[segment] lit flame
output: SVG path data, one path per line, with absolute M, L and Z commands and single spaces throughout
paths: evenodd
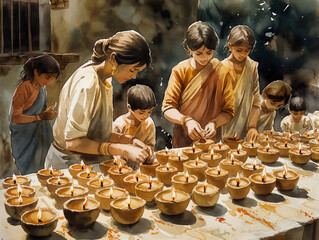
M 22 193 L 22 188 L 18 183 L 17 188 L 19 197 Z
M 82 159 L 80 165 L 81 163 L 81 167 L 83 171 L 85 166 L 85 165 Z
M 166 146 L 165 149 L 166 154 L 168 154 L 168 150 Z
M 284 144 L 285 147 L 289 147 L 288 146 L 287 140 Z
M 41 217 L 42 219 L 42 212 L 40 207 L 37 215 L 37 218 L 38 222 L 42 222 Z
M 104 181 L 104 177 L 101 175 L 99 179 L 100 186 L 103 187 Z
M 198 166 L 199 161 L 198 156 L 195 161 L 195 165 Z
M 291 129 L 289 130 L 290 134 L 292 134 L 292 130 Z
M 302 147 L 300 142 L 299 144 L 299 148 L 298 146 L 299 152 L 301 155 L 302 153 Z
M 118 164 L 118 160 L 117 156 L 114 156 L 114 159 L 113 164 L 116 165 Z
M 233 138 L 235 139 L 233 140 L 237 140 L 238 134 L 236 132 Z
M 20 205 L 21 205 L 23 201 L 23 198 L 20 196 L 19 195 L 18 202 Z
M 233 166 L 234 162 L 234 156 L 232 152 L 231 154 L 231 163 Z
M 192 148 L 193 153 L 195 153 L 195 147 L 194 142 Z
M 135 179 L 138 183 L 139 179 L 139 172 L 136 172 L 135 177 Z
M 73 196 L 74 192 L 74 188 L 73 183 L 70 188 L 71 196 Z
M 122 173 L 122 165 L 120 161 L 119 166 L 119 173 Z
M 176 197 L 176 195 L 175 188 L 172 188 L 172 200 L 174 201 Z
M 178 160 L 180 160 L 181 154 L 181 150 L 179 150 L 178 153 Z
M 287 163 L 285 163 L 283 169 L 283 178 L 286 178 L 288 174 L 287 165 Z
M 14 185 L 15 183 L 16 185 L 17 178 L 15 174 L 13 173 L 12 177 Z
M 254 147 L 254 143 L 251 139 L 250 142 L 250 143 L 252 147 Z
M 206 192 L 207 186 L 207 181 L 206 179 L 203 186 L 204 190 L 204 194 Z
M 220 148 L 221 150 L 221 148 L 223 145 L 221 141 L 221 139 L 218 143 L 219 150 Z
M 91 177 L 90 176 L 90 169 L 88 168 L 86 168 L 87 178 Z
M 50 168 L 49 167 L 50 175 L 54 174 L 53 173 L 53 169 L 52 164 Z
M 237 150 L 238 155 L 239 154 L 242 148 L 241 144 L 239 144 Z
M 317 133 L 317 128 L 315 128 L 314 131 L 314 133 Z
M 153 188 L 152 187 L 152 179 L 150 175 L 149 177 L 149 189 Z
M 290 140 L 294 140 L 292 138 L 292 134 L 290 132 L 289 135 Z
M 166 164 L 166 168 L 168 172 L 169 171 L 169 167 L 167 162 Z
M 215 155 L 214 154 L 214 152 L 213 147 L 210 152 L 211 156 Z
M 269 136 L 267 134 L 266 139 L 267 142 L 269 140 Z
M 238 171 L 236 177 L 236 181 L 237 187 L 238 187 L 240 183 L 240 178 L 239 173 Z
M 256 158 L 253 163 L 253 169 L 256 170 L 257 162 Z
M 264 168 L 262 174 L 262 181 L 265 182 L 266 178 L 266 168 Z
M 130 195 L 128 195 L 127 199 L 127 203 L 129 209 L 130 208 L 131 202 Z
M 113 192 L 113 187 L 111 187 L 109 191 L 110 198 L 114 197 L 113 196 L 114 190 Z
M 189 176 L 188 171 L 185 171 L 184 175 L 185 177 L 185 181 L 188 182 L 189 178 Z
M 86 197 L 83 203 L 83 210 L 85 210 L 88 204 L 88 199 Z
M 58 177 L 57 184 L 60 185 L 61 185 L 61 181 L 60 177 Z
M 218 175 L 221 173 L 221 169 L 219 164 L 217 167 L 217 171 Z
M 269 142 L 266 147 L 266 148 L 267 153 L 270 149 L 270 147 Z

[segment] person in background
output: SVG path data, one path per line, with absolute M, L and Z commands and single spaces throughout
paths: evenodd
M 52 57 L 48 55 L 41 55 L 41 56 L 29 58 L 25 63 L 21 74 L 21 78 L 15 91 L 12 99 L 12 103 L 9 114 L 9 124 L 11 139 L 12 154 L 14 158 L 16 166 L 22 174 L 27 174 L 35 172 L 44 167 L 44 163 L 46 155 L 50 146 L 53 141 L 52 129 L 49 121 L 55 117 L 56 113 L 54 109 L 56 104 L 47 108 L 47 92 L 45 86 L 60 75 L 60 67 L 58 62 Z
M 128 142 L 111 142 L 110 138 L 112 130 L 113 114 L 113 101 L 112 76 L 121 84 L 131 79 L 135 79 L 138 73 L 151 64 L 151 52 L 147 43 L 144 37 L 135 31 L 131 30 L 116 33 L 115 35 L 107 39 L 101 39 L 96 42 L 93 49 L 93 53 L 90 60 L 75 71 L 71 77 L 67 80 L 60 93 L 59 102 L 58 115 L 53 127 L 54 141 L 50 148 L 46 158 L 45 167 L 52 165 L 57 169 L 66 168 L 75 163 L 79 163 L 81 159 L 88 164 L 93 164 L 97 168 L 97 163 L 110 158 L 111 155 L 122 155 L 133 161 L 140 163 L 145 161 L 149 156 L 147 149 L 139 145 L 139 142 L 132 139 Z
M 276 115 L 276 110 L 283 106 L 287 104 L 291 96 L 291 87 L 286 83 L 282 81 L 278 80 L 272 82 L 265 87 L 262 92 L 261 99 L 261 109 L 259 117 L 257 127 L 258 125 L 258 132 L 261 133 L 266 130 L 273 130 L 274 122 Z
M 247 141 L 256 141 L 259 136 L 257 129 L 257 125 L 260 108 L 260 97 L 258 69 L 258 63 L 252 60 L 248 55 L 254 47 L 256 43 L 254 32 L 247 26 L 241 25 L 233 27 L 227 39 L 227 47 L 230 52 L 230 56 L 222 61 L 225 67 L 227 67 L 231 76 L 235 102 L 235 114 L 233 119 L 229 123 L 224 126 L 222 131 L 223 137 L 233 137 L 236 136 L 244 140 L 245 136 Z
M 312 129 L 312 123 L 311 119 L 307 116 L 304 115 L 306 110 L 306 103 L 303 98 L 299 97 L 295 97 L 290 100 L 289 105 L 289 111 L 290 115 L 287 116 L 282 120 L 280 125 L 283 132 L 286 131 L 299 131 L 300 134 L 302 134 L 306 131 L 308 131 Z
M 171 122 L 175 123 L 173 134 L 173 147 L 183 147 L 192 145 L 194 140 L 214 138 L 215 141 L 220 139 L 220 127 L 229 122 L 232 118 L 234 114 L 234 103 L 233 90 L 230 77 L 228 73 L 228 69 L 223 66 L 218 59 L 212 58 L 219 41 L 218 37 L 214 29 L 209 23 L 199 21 L 190 25 L 187 31 L 183 44 L 185 49 L 189 52 L 190 58 L 181 62 L 173 68 L 165 94 L 162 106 L 162 110 L 166 119 Z

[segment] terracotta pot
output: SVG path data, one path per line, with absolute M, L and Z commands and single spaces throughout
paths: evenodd
M 189 194 L 178 189 L 175 189 L 175 197 L 173 201 L 172 196 L 172 189 L 166 189 L 166 190 L 159 192 L 155 195 L 155 200 L 160 211 L 165 214 L 168 215 L 177 215 L 183 213 L 186 209 L 190 201 L 190 197 Z

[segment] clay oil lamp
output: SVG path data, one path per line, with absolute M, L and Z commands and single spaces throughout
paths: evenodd
M 67 177 L 52 177 L 47 180 L 47 184 L 46 185 L 48 189 L 51 194 L 54 194 L 57 189 L 62 187 L 71 186 L 73 183 L 71 179 Z
M 291 137 L 289 136 L 299 138 L 300 136 L 300 135 L 299 131 L 295 131 L 289 130 L 290 131 L 285 131 L 283 132 L 283 136 L 287 137 Z
M 172 180 L 172 186 L 173 184 L 174 188 L 179 189 L 185 192 L 190 193 L 192 192 L 193 188 L 197 185 L 198 181 L 198 177 L 194 175 L 189 175 L 189 173 L 187 171 L 183 173 L 179 173 L 173 176 L 171 182 Z
M 4 194 L 4 195 L 6 199 L 17 196 L 23 196 L 34 197 L 35 195 L 35 189 L 33 187 L 27 186 L 21 186 L 18 184 L 17 186 L 11 187 L 6 190 Z
M 37 178 L 41 185 L 45 186 L 47 182 L 46 182 L 49 178 L 57 176 L 61 176 L 60 177 L 64 175 L 63 171 L 60 170 L 56 170 L 52 168 L 52 166 L 48 169 L 42 169 L 37 172 Z
M 213 168 L 209 168 L 205 170 L 205 175 L 208 183 L 213 185 L 221 189 L 222 187 L 223 189 L 228 178 L 228 172 L 225 170 L 220 168 L 219 164 L 217 167 Z
M 262 162 L 269 163 L 273 163 L 277 161 L 279 157 L 279 150 L 274 148 L 271 148 L 269 144 L 265 147 L 262 147 L 257 150 L 257 156 Z
M 282 142 L 288 141 L 286 142 L 293 144 L 297 144 L 300 140 L 300 138 L 292 135 L 292 134 L 289 133 L 289 135 L 285 137 L 282 138 Z
M 283 168 L 283 170 L 277 170 L 273 172 L 274 177 L 275 175 L 276 181 L 276 187 L 280 190 L 293 190 L 297 184 L 299 179 L 299 175 L 294 171 L 290 170 L 287 169 L 287 163 L 286 163 Z
M 224 144 L 221 141 L 216 144 L 211 145 L 209 148 L 208 152 L 210 152 L 212 148 L 214 151 L 214 153 L 218 153 L 221 154 L 223 159 L 227 157 L 228 155 L 229 150 L 230 152 L 230 148 L 229 146 Z
M 266 172 L 266 168 L 264 168 L 262 173 L 258 173 L 252 174 L 249 178 L 249 179 L 251 182 L 251 187 L 255 194 L 264 195 L 266 195 L 271 194 L 276 184 L 276 178 L 271 174 L 267 174 Z
M 311 134 L 307 131 L 305 131 L 300 137 L 301 141 L 304 143 L 309 143 L 310 140 L 315 139 L 316 139 L 316 136 L 313 134 Z
M 5 205 L 5 209 L 9 216 L 10 215 L 13 219 L 17 220 L 20 220 L 23 213 L 30 210 L 34 209 L 36 207 L 38 200 L 37 198 L 33 197 L 19 196 L 15 196 L 17 197 L 12 197 L 6 200 Z
M 196 148 L 200 148 L 202 151 L 203 152 L 207 152 L 210 145 L 214 144 L 214 141 L 210 139 L 206 139 L 202 138 L 202 139 L 195 141 L 194 144 Z
M 123 179 L 127 176 L 133 173 L 133 169 L 127 166 L 122 166 L 121 162 L 118 166 L 115 166 L 109 169 L 108 172 L 109 175 L 113 180 L 115 184 L 116 185 L 120 187 L 124 187 L 124 184 Z
M 248 156 L 248 153 L 244 150 L 242 150 L 242 146 L 240 143 L 235 151 L 235 149 L 231 150 L 228 154 L 230 155 L 233 154 L 234 158 L 239 160 L 243 162 L 243 163 L 247 160 Z
M 182 149 L 183 154 L 187 156 L 188 156 L 189 160 L 196 160 L 194 159 L 199 158 L 202 153 L 202 150 L 199 148 L 195 147 L 194 143 L 192 147 L 187 147 Z
M 178 172 L 180 172 L 184 171 L 184 169 L 183 164 L 188 161 L 189 161 L 189 157 L 181 153 L 180 149 L 177 154 L 176 156 L 175 154 L 170 156 L 168 160 L 169 164 L 172 166 L 177 168 Z
M 307 149 L 303 149 L 301 144 L 299 144 L 298 148 L 296 148 L 289 150 L 289 157 L 291 160 L 292 161 L 297 164 L 306 164 L 311 158 L 311 150 Z
M 248 194 L 250 190 L 251 184 L 250 180 L 248 178 L 239 176 L 239 174 L 238 172 L 236 177 L 229 178 L 227 181 L 227 188 L 231 198 L 237 200 L 245 198 Z
M 69 169 L 69 172 L 73 178 L 77 178 L 77 174 L 84 171 L 88 168 L 90 171 L 94 168 L 90 165 L 85 165 L 82 159 L 80 164 L 74 164 L 70 166 L 69 165 L 68 171 Z
M 112 167 L 117 166 L 121 163 L 122 166 L 126 166 L 127 165 L 126 161 L 120 158 L 121 157 L 114 156 L 114 158 L 112 159 L 106 160 L 100 163 L 99 166 L 100 169 L 103 174 L 106 175 L 108 174 L 108 170 Z
M 220 167 L 225 170 L 231 175 L 235 176 L 238 173 L 236 172 L 241 172 L 241 165 L 244 163 L 240 161 L 239 160 L 234 158 L 233 154 L 231 154 L 231 157 L 223 160 L 220 163 Z
M 88 189 L 78 185 L 79 186 L 70 185 L 72 186 L 63 187 L 59 188 L 55 191 L 55 195 L 54 195 L 57 201 L 58 202 L 62 205 L 68 200 L 77 197 L 83 197 L 88 195 L 89 194 L 89 190 Z
M 185 163 L 184 164 L 184 169 L 191 175 L 195 175 L 198 177 L 198 181 L 203 181 L 205 180 L 205 176 L 204 171 L 207 169 L 208 165 L 206 162 L 198 160 L 198 158 L 194 159 L 196 160 L 191 160 Z
M 155 171 L 158 166 L 160 165 L 159 162 L 155 161 L 154 160 L 152 164 L 144 163 L 140 165 L 140 169 L 141 173 L 145 174 L 149 176 L 155 177 L 156 175 L 156 171 Z
M 144 212 L 146 202 L 145 200 L 138 197 L 131 197 L 128 194 L 127 198 L 123 198 L 117 199 L 111 202 L 111 213 L 114 220 L 119 223 L 127 225 L 129 224 L 133 224 L 139 221 L 139 220 L 142 216 Z
M 136 174 L 131 174 L 127 176 L 123 179 L 125 189 L 131 194 L 135 195 L 135 185 L 139 182 L 143 181 L 147 181 L 149 178 L 149 176 L 144 174 L 140 174 L 139 172 L 134 173 Z
M 84 197 L 79 197 L 71 199 L 64 203 L 63 208 L 63 212 L 65 217 L 71 225 L 78 227 L 89 227 L 95 222 L 99 215 L 101 209 L 100 208 L 100 203 L 96 200 L 94 198 Z
M 238 138 L 237 133 L 232 137 L 228 137 L 223 139 L 225 144 L 227 144 L 230 148 L 231 149 L 237 149 L 238 145 L 243 143 L 245 141 L 242 139 Z
M 16 186 L 18 184 L 26 186 L 30 186 L 31 180 L 29 177 L 23 176 L 17 176 L 13 173 L 12 177 L 7 177 L 7 178 L 3 180 L 2 184 L 4 189 L 6 189 L 10 187 Z
M 264 167 L 265 166 L 260 163 L 257 163 L 256 158 L 253 163 L 245 163 L 241 166 L 242 170 L 244 176 L 248 178 L 251 175 L 255 173 L 259 173 L 263 171 Z
M 163 190 L 164 184 L 161 182 L 157 180 L 152 180 L 152 178 L 150 176 L 148 181 L 146 181 L 140 182 L 136 184 L 135 189 L 136 195 L 141 198 L 148 202 L 150 202 L 154 200 L 155 198 L 155 194 Z
M 77 178 L 79 184 L 85 187 L 87 187 L 87 183 L 91 180 L 97 178 L 99 178 L 101 174 L 95 171 L 88 170 L 90 169 L 88 167 L 85 171 L 78 173 Z
M 192 201 L 197 205 L 203 207 L 210 207 L 214 206 L 217 202 L 219 197 L 219 188 L 210 184 L 207 184 L 206 180 L 203 184 L 199 184 L 196 186 L 195 187 L 192 192 Z
M 267 136 L 263 138 L 259 138 L 258 140 L 260 145 L 265 147 L 269 145 L 271 147 L 275 146 L 274 145 L 277 141 L 276 139 L 272 138 L 270 138 L 267 134 Z
M 49 236 L 55 229 L 57 225 L 58 219 L 58 214 L 54 211 L 52 209 L 46 208 L 40 208 L 38 209 L 34 209 L 26 212 L 21 216 L 21 220 L 20 222 L 23 229 L 26 233 L 32 236 L 38 237 L 42 237 Z
M 255 157 L 257 156 L 257 150 L 261 145 L 258 143 L 256 143 L 252 141 L 248 142 L 244 142 L 242 146 L 242 149 L 247 152 L 248 156 Z
M 114 181 L 112 179 L 106 178 L 105 179 L 102 175 L 98 178 L 92 179 L 88 182 L 87 181 L 87 186 L 90 194 L 94 194 L 98 189 L 109 187 L 114 185 Z
M 155 152 L 155 155 L 157 160 L 161 165 L 165 165 L 168 161 L 169 156 L 175 153 L 174 152 L 173 150 L 168 150 L 166 146 L 165 149 L 160 150 Z
M 169 186 L 172 184 L 171 181 L 172 176 L 178 173 L 178 169 L 176 167 L 168 166 L 168 164 L 165 166 L 163 165 L 156 168 L 156 176 L 158 180 L 164 184 L 164 185 Z
M 319 161 L 319 147 L 315 147 L 311 149 L 311 154 L 312 152 L 311 159 L 315 161 Z
M 294 144 L 290 143 L 288 143 L 287 141 L 283 143 L 279 142 L 278 142 L 274 144 L 274 148 L 278 149 L 279 151 L 280 158 L 281 157 L 288 157 L 289 155 L 289 150 L 296 147 Z
M 272 130 L 264 130 L 263 133 L 263 135 L 267 136 L 267 135 L 273 138 L 275 136 L 280 136 L 281 134 L 282 133 Z
M 200 156 L 200 160 L 201 160 L 207 163 L 208 165 L 208 167 L 214 167 L 218 166 L 221 160 L 223 159 L 221 154 L 217 153 L 215 153 L 213 148 L 210 148 L 212 149 L 208 152 L 210 153 L 204 153 Z
M 311 139 L 311 141 L 310 139 L 309 144 L 311 148 L 318 147 L 319 147 L 319 137 L 318 137 L 314 139 Z
M 167 189 L 160 192 L 155 195 L 155 200 L 159 209 L 163 214 L 170 215 L 177 215 L 183 213 L 186 209 L 190 201 L 190 197 L 188 193 L 185 192 L 178 189 L 172 188 L 171 189 Z
M 110 187 L 106 188 L 100 189 L 95 192 L 95 199 L 99 201 L 100 203 L 101 208 L 107 211 L 111 210 L 110 209 L 110 203 L 115 200 L 120 198 L 127 197 L 129 194 L 126 190 L 122 188 L 113 187 Z

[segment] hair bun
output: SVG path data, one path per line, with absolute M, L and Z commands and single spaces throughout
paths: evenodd
M 108 49 L 109 44 L 111 40 L 111 38 L 107 38 L 109 39 L 100 39 L 95 42 L 93 50 L 93 54 L 92 54 L 91 58 L 96 60 L 105 58 L 106 54 L 106 50 Z

